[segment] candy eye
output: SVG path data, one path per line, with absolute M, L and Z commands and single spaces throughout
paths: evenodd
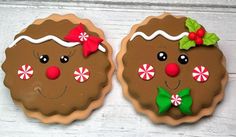
M 187 64 L 188 63 L 188 59 L 187 55 L 183 54 L 181 54 L 178 59 L 179 63 L 183 64 Z
M 40 62 L 44 64 L 48 62 L 49 60 L 49 56 L 47 55 L 41 55 L 39 59 L 40 59 Z
M 60 59 L 61 63 L 67 63 L 69 61 L 69 57 L 67 56 L 61 56 Z
M 162 51 L 158 53 L 157 56 L 158 60 L 163 61 L 165 61 L 167 58 L 167 54 L 164 52 Z

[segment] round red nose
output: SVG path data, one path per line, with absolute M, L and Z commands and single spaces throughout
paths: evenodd
M 60 69 L 58 67 L 54 66 L 51 66 L 47 68 L 46 73 L 47 78 L 53 80 L 57 79 L 60 75 Z
M 180 70 L 179 66 L 175 63 L 170 63 L 166 65 L 165 70 L 166 74 L 171 77 L 174 77 L 178 75 L 180 71 Z

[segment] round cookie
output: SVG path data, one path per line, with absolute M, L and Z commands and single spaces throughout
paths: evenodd
M 102 31 L 94 26 L 89 20 L 77 18 L 76 16 L 71 14 L 65 15 L 60 15 L 54 14 L 46 18 L 37 20 L 21 32 L 17 34 L 14 41 L 6 50 L 6 59 L 2 66 L 2 67 L 6 74 L 4 83 L 10 90 L 13 100 L 22 106 L 28 116 L 38 119 L 45 123 L 58 123 L 67 124 L 75 120 L 87 118 L 92 111 L 102 105 L 105 95 L 111 90 L 111 78 L 114 71 L 114 65 L 111 58 L 112 54 L 112 49 L 105 39 Z
M 219 39 L 216 34 L 208 32 L 196 21 L 190 18 L 173 16 L 169 14 L 165 14 L 158 17 L 148 17 L 143 22 L 132 27 L 131 32 L 122 40 L 121 50 L 117 56 L 118 66 L 118 78 L 122 85 L 125 97 L 127 97 L 133 104 L 138 112 L 145 114 L 155 123 L 165 123 L 171 125 L 177 125 L 183 123 L 195 122 L 204 116 L 207 116 L 212 114 L 216 106 L 223 98 L 225 86 L 227 82 L 228 75 L 225 68 L 225 58 L 223 54 L 217 46 L 217 42 Z

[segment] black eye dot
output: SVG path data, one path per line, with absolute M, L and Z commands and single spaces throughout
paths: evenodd
M 44 64 L 48 62 L 49 60 L 49 56 L 47 55 L 41 55 L 39 59 L 40 59 L 40 62 Z
M 157 56 L 158 60 L 163 61 L 165 61 L 167 58 L 167 54 L 164 52 L 162 51 L 158 53 Z
M 60 59 L 61 63 L 67 63 L 69 61 L 69 57 L 67 56 L 61 56 Z
M 187 55 L 183 54 L 181 54 L 178 59 L 179 63 L 183 64 L 187 64 L 188 63 L 188 59 Z

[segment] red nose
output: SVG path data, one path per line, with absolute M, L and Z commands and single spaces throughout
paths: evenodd
M 166 74 L 171 77 L 174 77 L 178 75 L 180 71 L 179 66 L 175 63 L 170 63 L 166 65 L 165 70 Z
M 60 69 L 58 67 L 54 66 L 51 66 L 47 68 L 46 73 L 47 78 L 53 80 L 57 79 L 60 75 Z

